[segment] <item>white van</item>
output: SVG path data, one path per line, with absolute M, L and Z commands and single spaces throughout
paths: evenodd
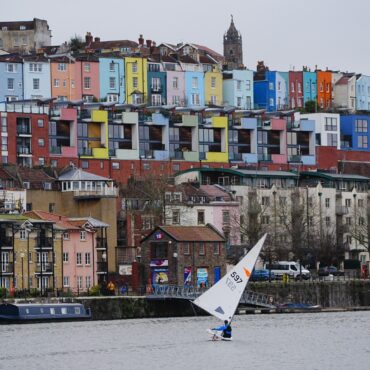
M 300 275 L 301 274 L 302 274 L 302 278 L 306 280 L 310 278 L 311 276 L 310 271 L 305 268 L 301 265 L 301 269 L 299 263 L 292 261 L 279 261 L 271 264 L 271 268 L 269 264 L 270 263 L 266 263 L 264 267 L 268 270 L 272 269 L 271 270 L 274 274 L 277 279 L 282 278 L 284 274 L 288 274 L 291 278 L 298 279 Z

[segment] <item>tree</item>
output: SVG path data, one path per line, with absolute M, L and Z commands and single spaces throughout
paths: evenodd
M 78 35 L 75 34 L 73 37 L 71 37 L 68 43 L 68 45 L 70 49 L 73 53 L 79 52 L 80 50 L 84 49 L 85 44 L 82 37 Z
M 369 239 L 370 233 L 369 223 L 370 217 L 370 213 L 367 207 L 356 207 L 354 215 L 354 221 L 349 229 L 349 233 L 356 243 L 356 251 L 357 253 L 362 250 L 370 253 Z

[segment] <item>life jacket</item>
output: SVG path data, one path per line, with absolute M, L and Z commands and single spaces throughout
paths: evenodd
M 228 338 L 230 338 L 232 333 L 232 329 L 230 325 L 228 325 L 223 331 L 223 337 Z

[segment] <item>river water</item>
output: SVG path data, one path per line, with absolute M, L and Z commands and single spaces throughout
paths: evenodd
M 233 322 L 233 342 L 211 342 L 205 329 L 220 324 L 214 318 L 205 317 L 77 322 L 0 326 L 0 369 L 12 370 L 57 369 L 87 369 L 91 370 L 118 369 L 205 369 L 302 370 L 306 369 L 329 370 L 335 369 L 370 370 L 370 312 L 343 312 L 337 313 L 276 314 L 264 315 L 244 315 L 236 316 Z

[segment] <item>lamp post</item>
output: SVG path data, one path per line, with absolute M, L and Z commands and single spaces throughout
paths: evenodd
M 22 281 L 21 283 L 22 291 L 24 291 L 24 259 L 25 255 L 22 251 L 20 254 L 21 260 L 21 271 Z

